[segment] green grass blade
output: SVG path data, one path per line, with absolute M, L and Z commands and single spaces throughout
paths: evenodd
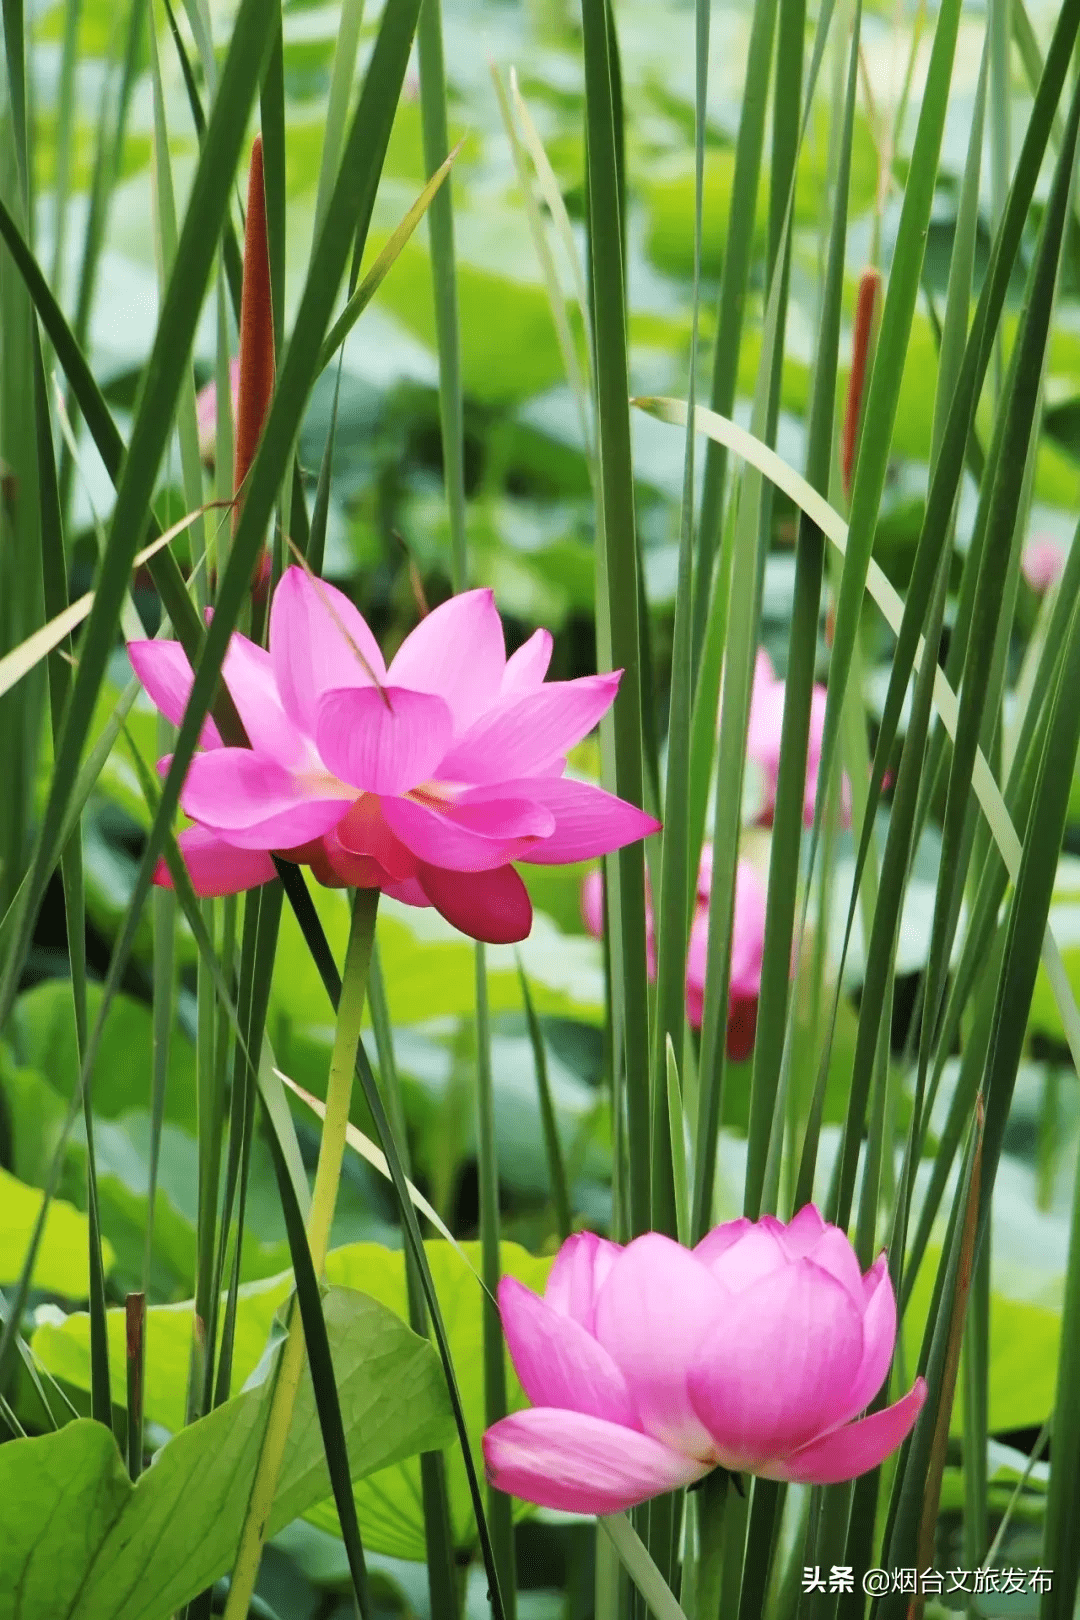
M 643 803 L 642 731 L 638 556 L 628 404 L 629 395 L 619 156 L 615 114 L 616 94 L 605 0 L 585 0 L 582 11 L 586 96 L 588 224 L 597 397 L 597 429 L 600 493 L 596 543 L 598 668 L 625 671 L 612 716 L 600 727 L 605 786 L 636 806 Z M 634 1235 L 647 1229 L 651 1218 L 649 1027 L 645 939 L 644 859 L 640 844 L 623 849 L 607 861 L 608 914 L 611 921 L 613 975 L 617 980 L 617 1040 L 624 1068 L 628 1117 L 630 1223 Z
M 741 108 L 713 360 L 710 406 L 717 413 L 730 417 L 734 403 L 738 360 L 748 288 L 765 127 L 771 61 L 778 6 L 776 0 L 755 0 Z M 705 617 L 722 511 L 726 470 L 725 448 L 711 443 L 706 448 L 695 579 L 695 666 L 704 640 Z
M 402 221 L 396 228 L 349 299 L 322 346 L 319 364 L 320 371 L 328 364 L 371 300 L 430 205 L 434 197 L 449 175 L 450 170 L 460 148 L 460 143 L 433 174 Z
M 759 1010 L 750 1103 L 754 1138 L 761 1145 L 769 1142 L 770 1120 L 783 1118 L 777 1102 L 788 1015 L 792 952 L 804 809 L 806 767 L 823 574 L 825 542 L 820 530 L 801 512 L 796 541 L 796 566 L 772 847 L 770 857 Z M 806 475 L 809 483 L 826 495 L 830 476 L 853 137 L 861 30 L 861 2 L 857 1 L 853 23 L 821 314 L 810 417 Z M 775 1153 L 773 1174 L 765 1176 L 767 1206 L 776 1207 L 780 1157 Z
M 822 746 L 816 819 L 820 819 L 823 792 L 834 762 L 839 735 L 841 707 L 854 648 L 877 514 L 884 486 L 901 381 L 917 299 L 926 235 L 932 206 L 961 8 L 958 0 L 945 0 L 939 11 L 899 224 L 869 391 L 852 496 L 848 547 L 838 600 Z
M 382 1100 L 361 1040 L 357 1054 L 357 1072 L 385 1157 L 396 1195 L 406 1243 L 416 1265 L 430 1316 L 457 1428 L 487 1576 L 494 1620 L 506 1620 L 499 1577 L 479 1483 L 474 1466 L 467 1427 L 445 1326 L 412 1203 L 407 1180 Z M 324 932 L 299 869 L 284 862 L 277 863 L 288 898 L 332 1006 L 336 1009 L 341 991 L 341 981 Z
M 348 1561 L 353 1590 L 362 1620 L 370 1620 L 374 1612 L 370 1599 L 366 1568 L 352 1487 L 350 1466 L 334 1369 L 322 1306 L 322 1298 L 306 1233 L 304 1219 L 291 1180 L 283 1148 L 272 1116 L 265 1111 L 266 1137 L 271 1153 L 290 1248 L 296 1291 L 327 1465 Z
M 68 606 L 66 557 L 46 379 L 40 343 L 35 320 L 33 342 L 42 568 L 45 612 L 54 619 Z M 89 1093 L 83 1090 L 83 1115 L 86 1138 L 86 1170 L 92 1415 L 109 1428 L 112 1424 L 104 1272 L 92 1111 Z M 81 828 L 78 824 L 64 847 L 61 866 L 77 1060 L 82 1063 L 87 1040 L 86 961 L 86 920 Z M 49 660 L 49 695 L 54 739 L 59 734 L 70 685 L 70 666 L 62 652 L 70 652 L 70 644 Z
M 275 351 L 281 353 L 284 337 L 286 246 L 284 51 L 281 20 L 279 14 L 260 91 L 260 124 L 263 143 L 264 187 L 267 222 L 267 246 L 270 274 Z
M 339 27 L 336 38 L 332 73 L 324 126 L 323 143 L 316 194 L 315 229 L 317 233 L 324 220 L 333 181 L 336 174 L 345 130 L 356 62 L 363 11 L 363 0 L 343 0 Z
M 56 755 L 53 776 L 36 843 L 32 884 L 38 885 L 63 818 L 64 805 L 77 771 L 83 742 L 111 648 L 132 559 L 138 546 L 213 258 L 216 229 L 228 204 L 230 187 L 267 37 L 268 23 L 259 0 L 242 0 L 216 101 L 196 174 L 174 265 L 139 400 L 129 454 L 124 463 L 107 549 L 100 568 L 95 600 L 80 647 L 80 659 Z M 0 1016 L 9 1009 L 33 918 L 24 916 L 17 949 L 10 958 L 0 992 Z
M 431 199 L 428 216 L 439 374 L 439 397 L 443 463 L 451 541 L 451 577 L 455 591 L 464 590 L 467 570 L 464 471 L 464 427 L 451 186 L 446 182 Z M 447 161 L 449 146 L 446 105 L 447 97 L 440 0 L 422 0 L 417 32 L 424 162 L 429 181 Z
M 518 974 L 526 1020 L 533 1051 L 539 1106 L 557 1230 L 560 1240 L 564 1241 L 571 1233 L 572 1206 L 556 1116 L 549 1083 L 546 1051 L 543 1034 L 522 964 L 518 960 Z
M 477 1144 L 479 1188 L 479 1210 L 483 1280 L 486 1296 L 483 1302 L 483 1348 L 485 1423 L 489 1427 L 507 1415 L 507 1396 L 502 1325 L 496 1302 L 501 1271 L 498 1162 L 496 1142 L 485 946 L 479 944 L 475 947 Z M 511 1499 L 493 1488 L 488 1491 L 488 1516 L 507 1620 L 512 1620 L 516 1612 L 516 1582 Z

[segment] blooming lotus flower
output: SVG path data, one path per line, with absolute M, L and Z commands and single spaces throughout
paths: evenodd
M 846 1235 L 808 1204 L 787 1225 L 772 1217 L 736 1220 L 714 1228 L 691 1252 L 658 1233 L 647 1233 L 624 1247 L 584 1232 L 565 1241 L 556 1259 L 542 1299 L 509 1276 L 500 1282 L 499 1301 L 504 1331 L 519 1379 L 533 1406 L 496 1422 L 482 1440 L 488 1477 L 494 1487 L 543 1506 L 583 1514 L 609 1515 L 701 1478 L 716 1466 L 778 1480 L 831 1485 L 876 1468 L 909 1434 L 926 1396 L 921 1377 L 900 1401 L 867 1417 L 857 1417 L 883 1387 L 897 1337 L 895 1301 L 883 1254 L 864 1276 Z
M 764 940 L 766 899 L 765 887 L 753 863 L 741 859 L 737 865 L 729 990 L 727 1053 L 732 1060 L 740 1061 L 748 1055 L 754 1042 Z M 687 1020 L 697 1030 L 702 1024 L 713 857 L 712 843 L 704 844 L 698 870 L 696 899 L 688 946 L 685 989 Z M 598 869 L 588 873 L 582 885 L 581 910 L 587 930 L 599 939 L 603 934 L 603 876 Z M 655 980 L 657 969 L 654 915 L 648 876 L 646 872 L 646 936 L 649 979 Z
M 767 652 L 762 647 L 757 654 L 752 688 L 747 737 L 747 757 L 759 767 L 764 778 L 765 800 L 758 818 L 763 825 L 771 825 L 774 817 L 779 766 L 786 683 L 777 679 Z M 823 738 L 826 694 L 825 686 L 816 683 L 812 692 L 804 801 L 804 824 L 812 826 Z M 842 781 L 841 798 L 841 817 L 843 826 L 851 825 L 850 785 L 845 774 Z
M 1042 595 L 1058 582 L 1064 570 L 1066 557 L 1066 548 L 1052 536 L 1043 534 L 1033 539 L 1024 550 L 1021 561 L 1021 566 L 1026 580 L 1033 590 Z
M 230 640 L 222 673 L 252 747 L 227 747 L 208 717 L 181 793 L 181 807 L 195 824 L 178 838 L 195 890 L 202 896 L 232 894 L 274 877 L 272 852 L 309 865 L 320 883 L 379 888 L 410 905 L 433 906 L 461 931 L 494 944 L 527 937 L 533 916 L 528 893 L 513 863 L 556 864 L 591 858 L 658 830 L 656 820 L 591 784 L 563 778 L 567 752 L 593 728 L 615 699 L 621 672 L 545 683 L 553 638 L 540 629 L 508 659 L 492 591 L 478 589 L 453 597 L 425 617 L 402 644 L 388 669 L 368 624 L 343 593 L 293 566 L 283 574 L 271 602 L 268 651 L 237 633 Z M 174 725 L 182 719 L 194 676 L 178 642 L 139 641 L 128 644 L 132 665 L 152 701 Z M 161 866 L 155 881 L 169 883 Z

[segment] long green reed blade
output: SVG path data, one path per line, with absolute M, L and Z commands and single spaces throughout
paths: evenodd
M 1080 5 L 1068 0 L 1060 11 L 1016 168 L 1006 210 L 997 236 L 949 409 L 932 475 L 923 524 L 892 662 L 889 687 L 882 716 L 869 799 L 867 823 L 876 813 L 883 776 L 892 752 L 901 711 L 941 551 L 950 528 L 975 406 L 988 366 L 993 334 L 1001 317 L 1009 281 L 1018 252 L 1080 22 Z M 963 643 L 964 618 L 959 616 L 948 668 L 954 683 L 959 673 L 958 660 Z M 869 825 L 864 828 L 856 860 L 854 884 L 857 889 L 869 842 Z
M 687 428 L 685 441 L 678 572 L 672 645 L 663 836 L 657 934 L 657 992 L 652 1085 L 652 1227 L 673 1236 L 678 1228 L 678 1156 L 683 1146 L 681 1104 L 677 1117 L 670 1112 L 671 1094 L 670 1076 L 676 1041 L 680 1044 L 684 1025 L 686 958 L 697 870 L 691 873 L 689 843 L 690 757 L 693 689 L 692 608 L 695 468 L 694 415 L 699 324 L 706 109 L 708 78 L 709 10 L 707 0 L 695 0 L 695 167 L 694 254 Z
M 710 1223 L 724 1080 L 726 1034 L 738 847 L 747 731 L 764 574 L 769 503 L 762 503 L 763 477 L 752 461 L 742 481 L 736 522 L 730 602 L 730 628 L 724 652 L 724 700 L 721 713 L 713 839 L 713 865 L 702 1032 L 693 1219 L 695 1241 L 703 1235 Z M 775 427 L 780 374 L 778 354 L 786 301 L 787 271 L 794 200 L 794 175 L 789 187 L 783 237 L 768 297 L 752 416 L 752 436 L 760 444 Z M 744 1191 L 744 1211 L 753 1219 L 759 1212 L 767 1160 L 768 1136 L 759 1143 L 748 1143 L 748 1170 Z M 834 6 L 828 3 L 820 13 L 806 87 L 801 139 L 805 132 Z
M 428 216 L 439 368 L 439 393 L 443 464 L 451 539 L 452 578 L 455 591 L 464 589 L 467 565 L 464 471 L 464 432 L 460 361 L 460 347 L 451 188 L 447 181 L 431 200 Z M 446 162 L 449 151 L 446 105 L 447 97 L 440 0 L 422 0 L 417 31 L 423 145 L 426 174 L 429 181 Z
M 64 0 L 64 28 L 57 99 L 56 170 L 53 192 L 53 236 L 52 283 L 59 291 L 64 285 L 64 254 L 68 213 L 75 114 L 76 71 L 83 0 Z
M 38 885 L 64 815 L 64 805 L 76 775 L 84 739 L 115 634 L 115 627 L 132 560 L 140 540 L 212 262 L 217 229 L 228 205 L 230 187 L 268 33 L 268 21 L 258 0 L 242 0 L 195 178 L 174 265 L 137 406 L 131 444 L 121 474 L 108 545 L 100 567 L 95 600 L 80 647 L 80 658 L 61 736 L 58 740 L 53 775 L 37 838 L 32 868 L 34 885 Z M 10 1007 L 33 918 L 24 913 L 17 943 L 0 986 L 0 1023 Z
M 738 364 L 749 279 L 764 138 L 770 70 L 778 7 L 777 0 L 755 0 L 736 146 L 735 163 L 713 356 L 710 409 L 730 417 L 734 403 Z M 723 447 L 710 443 L 706 448 L 695 579 L 695 616 L 694 633 L 695 667 L 704 641 L 705 617 L 720 526 L 726 471 L 726 454 Z
M 45 612 L 53 619 L 68 606 L 67 572 L 57 472 L 53 451 L 52 427 L 42 351 L 35 320 L 33 340 L 42 573 Z M 83 1089 L 83 1116 L 86 1141 L 86 1176 L 88 1227 L 88 1258 L 92 1416 L 111 1429 L 112 1421 L 104 1271 L 92 1110 L 89 1092 Z M 77 1060 L 81 1065 L 87 1041 L 85 890 L 80 826 L 76 826 L 62 853 L 61 866 Z M 62 653 L 70 653 L 70 640 L 65 648 L 53 654 L 49 662 L 50 705 L 54 739 L 59 734 L 70 685 L 70 666 Z
M 348 1561 L 353 1590 L 361 1620 L 369 1620 L 374 1613 L 369 1593 L 367 1573 L 352 1487 L 350 1466 L 333 1362 L 322 1307 L 322 1298 L 306 1233 L 304 1219 L 291 1180 L 283 1148 L 272 1115 L 265 1111 L 263 1116 L 290 1247 L 296 1291 L 327 1465 Z
M 565 1165 L 548 1075 L 547 1058 L 543 1034 L 523 967 L 519 959 L 518 974 L 526 1020 L 533 1052 L 539 1106 L 557 1230 L 561 1241 L 570 1236 L 572 1222 L 572 1209 Z
M 972 608 L 961 689 L 961 701 L 943 824 L 941 860 L 927 979 L 927 1011 L 931 1024 L 937 1021 L 947 962 L 956 925 L 970 841 L 965 832 L 975 752 L 980 740 L 1002 608 L 1002 582 L 1011 563 L 1015 571 L 1019 561 L 1015 514 L 1020 503 L 1031 437 L 1035 424 L 1066 219 L 1080 114 L 1078 99 L 1070 118 L 1042 228 L 1037 258 L 1032 272 L 1028 301 L 1010 368 L 1010 387 L 1004 403 L 999 454 L 990 453 L 996 465 L 993 479 L 984 485 L 985 537 Z
M 329 363 L 367 306 L 427 210 L 433 198 L 448 176 L 454 160 L 460 148 L 460 144 L 447 157 L 431 177 L 408 212 L 392 234 L 350 297 L 323 344 L 319 364 L 320 370 Z
M 839 735 L 841 707 L 853 652 L 879 505 L 884 487 L 902 377 L 918 293 L 926 237 L 933 200 L 961 8 L 959 0 L 945 0 L 939 11 L 899 224 L 868 397 L 852 496 L 848 548 L 839 591 L 821 755 L 816 819 L 820 818 L 825 785 L 833 766 Z
M 1062 1335 L 1057 1367 L 1057 1381 L 1052 1424 L 1053 1441 L 1044 1528 L 1043 1559 L 1053 1574 L 1053 1589 L 1042 1596 L 1039 1609 L 1040 1620 L 1062 1620 L 1074 1612 L 1080 1576 L 1080 1540 L 1077 1536 L 1077 1503 L 1080 1498 L 1080 1405 L 1077 1398 L 1080 1381 L 1080 1180 L 1076 1179 L 1074 1190 L 1062 1310 Z
M 824 560 L 825 538 L 805 513 L 800 513 L 796 544 L 796 565 L 773 835 L 770 858 L 758 1023 L 751 1086 L 751 1131 L 760 1153 L 769 1140 L 770 1122 L 783 1113 L 776 1104 L 787 1023 L 795 913 L 804 812 L 806 767 Z M 852 30 L 822 305 L 809 429 L 806 476 L 810 484 L 827 494 L 831 461 L 851 165 L 861 31 L 861 0 L 857 0 Z M 766 1203 L 776 1206 L 780 1158 L 776 1153 L 774 1175 L 766 1177 Z
M 260 127 L 263 145 L 264 185 L 267 226 L 267 249 L 269 262 L 275 351 L 280 354 L 284 337 L 286 250 L 286 215 L 284 50 L 281 19 L 279 14 L 260 90 Z
M 475 999 L 477 1136 L 480 1229 L 485 1297 L 483 1303 L 483 1352 L 485 1423 L 489 1427 L 507 1415 L 507 1396 L 502 1325 L 496 1302 L 501 1271 L 498 1162 L 495 1134 L 494 1102 L 485 946 L 478 944 L 475 950 Z M 488 1493 L 488 1516 L 507 1620 L 512 1620 L 516 1612 L 516 1581 L 511 1498 L 491 1487 Z
M 597 433 L 600 493 L 596 542 L 598 667 L 625 671 L 612 716 L 600 728 L 605 785 L 636 806 L 643 803 L 642 735 L 638 555 L 628 403 L 629 396 L 619 149 L 616 128 L 616 89 L 605 0 L 584 0 L 582 11 L 586 96 L 588 224 L 597 397 Z M 618 978 L 619 1048 L 624 1069 L 628 1119 L 630 1224 L 635 1235 L 649 1228 L 651 1213 L 649 1025 L 646 963 L 644 863 L 640 846 L 627 847 L 606 861 L 614 975 Z
M 362 1040 L 357 1051 L 357 1072 L 384 1153 L 396 1195 L 407 1247 L 416 1263 L 441 1360 L 457 1428 L 488 1582 L 494 1620 L 506 1620 L 496 1560 L 470 1446 L 469 1435 L 445 1326 L 395 1139 Z M 341 993 L 341 980 L 322 926 L 299 869 L 284 862 L 277 863 L 287 895 L 332 1006 L 336 1009 Z
M 432 1614 L 446 1615 L 449 1620 L 456 1620 L 460 1608 L 443 1453 L 433 1452 L 420 1455 L 421 1490 L 424 1518 L 428 1588 Z M 376 938 L 372 953 L 368 979 L 368 1000 L 375 1040 L 381 1086 L 404 1175 L 411 1176 L 405 1115 L 397 1069 L 391 1021 Z M 429 1322 L 421 1279 L 413 1254 L 406 1249 L 406 1277 L 410 1327 L 421 1336 L 429 1336 Z
M 73 326 L 79 348 L 86 347 L 112 196 L 120 175 L 131 104 L 143 48 L 143 34 L 149 10 L 149 0 L 132 0 L 127 14 L 122 63 L 114 102 L 108 94 L 103 98 L 78 279 Z M 59 478 L 62 510 L 66 512 L 70 496 L 73 462 L 69 454 L 62 457 Z

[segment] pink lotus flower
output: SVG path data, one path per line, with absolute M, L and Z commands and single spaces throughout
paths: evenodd
M 1058 582 L 1064 570 L 1066 557 L 1066 548 L 1052 536 L 1043 534 L 1034 538 L 1023 551 L 1021 565 L 1025 578 L 1032 589 L 1042 595 Z
M 881 1389 L 890 1367 L 897 1332 L 894 1295 L 883 1254 L 864 1276 L 846 1235 L 808 1205 L 787 1225 L 768 1215 L 753 1223 L 744 1218 L 714 1228 L 692 1252 L 653 1232 L 623 1247 L 585 1232 L 567 1239 L 556 1258 L 542 1299 L 509 1276 L 501 1280 L 498 1301 L 514 1367 L 533 1406 L 496 1422 L 483 1437 L 488 1478 L 496 1488 L 551 1509 L 607 1515 L 700 1479 L 716 1466 L 773 1479 L 825 1485 L 847 1480 L 878 1466 L 908 1435 L 926 1397 L 922 1378 L 894 1405 L 852 1422 Z
M 777 679 L 767 652 L 760 647 L 755 665 L 747 735 L 747 757 L 759 767 L 764 778 L 765 800 L 758 817 L 760 824 L 772 826 L 775 809 L 786 685 Z M 812 826 L 822 746 L 827 689 L 816 683 L 812 692 L 804 803 L 804 824 Z M 843 826 L 849 826 L 851 821 L 850 784 L 845 774 L 842 781 L 841 796 L 841 818 Z
M 281 577 L 270 611 L 269 651 L 234 633 L 223 665 L 224 678 L 252 747 L 225 747 L 213 721 L 207 718 L 181 794 L 181 808 L 196 823 L 178 838 L 194 887 L 202 897 L 235 893 L 275 877 L 271 851 L 310 866 L 320 883 L 378 888 L 413 906 L 433 906 L 463 932 L 492 943 L 521 941 L 531 930 L 532 904 L 513 862 L 556 864 L 591 858 L 659 830 L 654 818 L 591 785 L 563 778 L 568 750 L 592 729 L 614 700 L 622 672 L 544 684 L 553 638 L 540 629 L 507 660 L 501 622 L 490 590 L 466 591 L 433 610 L 407 637 L 388 668 L 364 618 L 341 592 L 294 566 Z M 141 641 L 128 644 L 132 665 L 155 706 L 175 725 L 182 719 L 194 676 L 177 642 Z M 160 866 L 155 880 L 168 885 L 168 872 Z
M 749 861 L 740 860 L 737 867 L 726 1045 L 729 1058 L 741 1062 L 752 1050 L 755 1034 L 765 928 L 766 889 L 754 867 Z M 713 856 L 712 843 L 704 844 L 698 874 L 696 899 L 688 946 L 685 995 L 687 1019 L 692 1027 L 699 1030 L 702 1023 Z M 598 869 L 587 874 L 582 887 L 581 904 L 583 920 L 589 932 L 599 939 L 603 934 L 603 876 Z M 649 977 L 655 981 L 657 970 L 654 915 L 646 873 L 646 934 Z

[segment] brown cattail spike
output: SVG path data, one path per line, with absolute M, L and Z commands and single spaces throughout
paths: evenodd
M 241 491 L 254 458 L 272 394 L 275 370 L 274 339 L 261 136 L 256 136 L 251 152 L 245 231 L 240 331 L 240 362 L 234 469 L 234 492 L 237 498 L 233 519 L 234 529 L 239 520 L 242 502 Z
M 850 497 L 852 480 L 868 374 L 870 369 L 881 286 L 881 274 L 875 267 L 865 269 L 859 281 L 853 331 L 852 362 L 841 445 L 841 467 L 845 499 Z

